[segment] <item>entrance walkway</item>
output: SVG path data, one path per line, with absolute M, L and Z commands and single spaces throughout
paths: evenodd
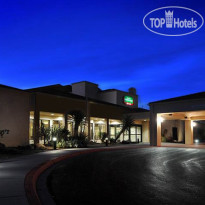
M 196 143 L 192 145 L 188 145 L 180 143 L 161 143 L 161 147 L 171 147 L 186 148 L 198 148 L 205 149 L 205 144 L 203 143 Z

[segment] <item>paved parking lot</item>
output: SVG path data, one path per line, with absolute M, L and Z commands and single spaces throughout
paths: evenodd
M 88 205 L 101 204 L 142 204 L 204 204 L 205 198 L 205 149 L 169 148 L 164 147 L 158 148 L 152 148 L 141 148 L 125 150 L 119 150 L 93 153 L 79 156 L 68 160 L 58 165 L 51 173 L 49 177 L 49 183 L 50 190 L 57 204 L 90 204 Z

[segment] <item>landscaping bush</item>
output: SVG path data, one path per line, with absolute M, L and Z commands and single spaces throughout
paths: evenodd
M 45 150 L 46 148 L 46 146 L 42 144 L 37 143 L 36 145 L 36 149 L 41 150 Z
M 161 140 L 162 138 L 162 142 L 166 142 L 166 137 L 162 136 Z
M 13 154 L 11 155 L 15 154 L 14 155 L 22 153 L 22 150 L 20 150 L 16 148 L 10 147 L 11 148 L 0 149 L 0 153 L 5 154 L 10 154 L 8 155 Z
M 71 148 L 72 146 L 71 142 L 67 140 L 68 141 L 62 140 L 61 141 L 57 143 L 57 148 Z
M 88 141 L 87 136 L 83 134 L 78 135 L 80 136 L 73 136 L 69 137 L 68 143 L 69 141 L 71 145 L 71 147 L 77 148 L 78 147 L 87 147 Z
M 110 138 L 110 144 L 115 144 L 115 139 L 114 138 Z
M 101 139 L 102 143 L 105 142 L 105 141 L 108 136 L 106 132 L 103 132 L 102 135 Z
M 32 150 L 33 149 L 32 145 L 27 145 L 25 146 L 18 146 L 17 149 L 22 150 Z

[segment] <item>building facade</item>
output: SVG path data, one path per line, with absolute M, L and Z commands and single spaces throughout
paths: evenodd
M 205 142 L 205 92 L 198 93 L 194 94 L 150 103 L 150 111 L 138 107 L 138 97 L 135 88 L 131 88 L 126 92 L 114 89 L 102 90 L 94 83 L 85 81 L 63 86 L 59 84 L 24 90 L 13 88 L 8 86 L 0 85 L 0 142 L 10 147 L 25 145 L 36 143 L 43 143 L 44 139 L 39 136 L 39 129 L 43 126 L 46 128 L 67 128 L 72 136 L 74 132 L 74 122 L 69 113 L 74 110 L 82 111 L 86 117 L 80 127 L 81 132 L 88 136 L 89 141 L 100 142 L 104 133 L 106 133 L 110 139 L 115 139 L 122 128 L 122 117 L 129 114 L 134 119 L 135 125 L 131 127 L 130 132 L 126 131 L 119 137 L 119 141 L 146 142 L 153 146 L 161 146 L 161 143 L 177 143 L 189 145 L 200 142 Z

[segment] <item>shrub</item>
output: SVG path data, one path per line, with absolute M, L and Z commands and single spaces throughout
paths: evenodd
M 68 148 L 72 147 L 70 142 L 67 140 L 68 141 L 62 140 L 61 141 L 57 143 L 57 148 Z
M 69 141 L 71 145 L 71 147 L 76 147 L 74 148 L 81 147 L 87 147 L 88 141 L 87 136 L 81 133 L 81 134 L 77 136 L 73 136 L 69 137 L 68 143 Z
M 166 137 L 162 136 L 161 140 L 162 138 L 162 142 L 166 142 Z
M 51 136 L 52 138 L 55 137 L 57 138 L 57 142 L 66 141 L 68 140 L 68 136 L 70 133 L 67 129 L 63 128 L 52 128 L 51 131 Z
M 27 145 L 25 146 L 18 146 L 17 149 L 22 150 L 32 150 L 33 149 L 32 145 Z
M 40 143 L 36 144 L 36 149 L 41 150 L 45 150 L 46 149 L 45 145 L 39 144 Z
M 115 139 L 114 138 L 110 138 L 110 144 L 114 144 L 115 143 Z
M 101 139 L 102 143 L 105 142 L 105 141 L 108 136 L 106 132 L 103 132 L 102 135 Z
M 3 143 L 0 143 L 0 150 L 4 150 L 6 147 Z
M 0 149 L 0 153 L 7 154 L 18 154 L 22 153 L 22 150 L 16 149 L 18 148 L 11 147 L 10 148 Z

